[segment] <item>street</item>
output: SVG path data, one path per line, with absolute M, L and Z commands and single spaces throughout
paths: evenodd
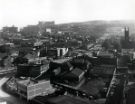
M 2 86 L 3 86 L 5 82 L 9 79 L 8 77 L 4 77 L 0 79 L 0 102 L 6 102 L 6 104 L 26 104 L 26 100 L 25 102 L 24 100 L 19 98 L 18 96 L 18 98 L 10 94 L 9 94 L 3 90 Z

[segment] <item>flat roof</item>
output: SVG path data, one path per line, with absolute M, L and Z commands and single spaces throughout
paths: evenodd
M 54 60 L 51 62 L 58 63 L 63 63 L 72 59 L 70 56 L 69 58 L 65 58 Z
M 20 79 L 17 79 L 17 83 L 25 86 L 32 85 L 36 83 L 31 79 L 28 78 L 24 80 Z M 38 82 L 38 83 L 50 81 L 48 80 L 40 80 L 42 81 L 34 80 Z
M 105 84 L 104 79 L 101 78 L 97 79 L 99 78 L 95 79 L 92 79 L 90 80 L 86 83 L 82 85 L 79 89 L 91 95 L 95 95 L 99 94 L 100 90 L 100 89 L 104 88 L 106 83 Z

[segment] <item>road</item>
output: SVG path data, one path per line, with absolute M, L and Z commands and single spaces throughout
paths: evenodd
M 5 82 L 9 79 L 8 77 L 4 77 L 0 79 L 0 102 L 6 102 L 6 104 L 26 104 L 26 100 L 25 102 L 24 100 L 19 98 L 19 97 L 14 96 L 4 91 L 2 87 Z

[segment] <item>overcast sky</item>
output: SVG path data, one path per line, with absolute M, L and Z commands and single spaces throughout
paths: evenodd
M 39 20 L 40 21 L 47 21 L 54 20 L 57 22 L 56 23 L 75 22 L 81 21 L 98 20 L 121 20 L 135 19 L 135 0 L 0 0 L 0 28 L 3 26 L 11 26 L 13 25 L 21 27 L 30 24 L 37 24 Z

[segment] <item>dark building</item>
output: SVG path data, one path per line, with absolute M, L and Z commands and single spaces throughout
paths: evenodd
M 122 49 L 131 49 L 135 48 L 134 46 L 135 44 L 133 40 L 132 42 L 129 38 L 129 29 L 130 28 L 126 27 L 124 29 L 124 39 L 121 40 Z
M 20 32 L 22 35 L 23 36 L 28 37 L 26 38 L 31 37 L 29 38 L 33 37 L 38 36 L 39 32 L 39 27 L 36 25 L 29 25 L 25 27 L 23 27 L 20 31 Z
M 43 104 L 96 104 L 92 101 L 88 101 L 83 99 L 79 97 L 74 97 L 63 95 L 59 96 L 49 96 L 51 97 L 38 96 L 33 99 L 33 102 L 35 99 L 35 101 L 39 101 Z M 32 103 L 36 104 L 34 102 Z
M 93 76 L 99 76 L 105 78 L 109 78 L 110 76 L 110 79 L 113 75 L 113 73 L 115 69 L 115 65 L 111 65 L 103 64 L 102 65 L 98 65 L 93 67 L 91 70 L 92 77 Z
M 114 75 L 112 79 L 107 93 L 106 102 L 105 104 L 124 104 L 122 103 L 123 101 L 124 95 L 123 97 L 124 93 L 124 88 L 126 80 L 126 78 L 124 74 L 120 74 L 122 75 L 116 75 L 118 76 Z
M 82 69 L 76 68 L 74 69 L 70 72 L 62 76 L 62 79 L 65 80 L 69 81 L 70 82 L 80 82 L 83 78 L 85 73 Z
M 41 74 L 41 65 L 39 64 L 40 65 L 36 64 L 34 65 L 24 64 L 19 64 L 17 67 L 17 72 L 16 76 L 19 77 L 23 76 L 24 77 L 36 77 Z
M 13 60 L 13 64 L 15 65 L 22 64 L 27 64 L 28 63 L 28 59 L 23 57 L 19 57 L 21 56 L 18 57 Z
M 135 97 L 135 88 L 133 87 L 131 88 L 127 91 L 127 93 L 126 104 L 135 104 L 134 95 Z M 132 86 L 133 86 L 133 85 L 132 84 Z
M 77 56 L 76 58 L 75 56 L 71 62 L 71 64 L 75 67 L 77 67 L 84 70 L 89 70 L 90 69 L 92 65 L 90 61 L 91 60 L 89 60 L 84 56 Z
M 107 51 L 99 51 L 97 54 L 98 60 L 100 64 L 112 65 L 116 65 L 116 59 L 114 54 Z
M 131 60 L 129 55 L 124 55 L 120 57 L 117 59 L 117 68 L 122 67 L 128 67 L 128 64 Z
M 10 27 L 3 27 L 2 31 L 4 32 L 11 33 L 17 33 L 18 32 L 18 28 L 14 26 Z
M 70 59 L 66 58 L 68 59 L 64 58 L 66 59 L 61 59 L 55 60 L 51 62 L 50 61 L 48 73 L 50 73 L 51 76 L 60 76 L 67 72 L 68 72 L 73 69 L 73 67 L 70 63 L 71 59 L 69 58 Z

